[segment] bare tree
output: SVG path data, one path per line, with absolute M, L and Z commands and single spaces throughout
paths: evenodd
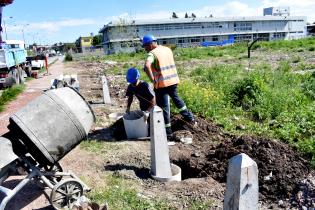
M 192 18 L 196 18 L 196 16 L 193 12 L 191 16 Z
M 122 44 L 126 46 L 124 47 L 136 47 L 140 44 L 138 40 L 137 42 L 137 39 L 140 38 L 138 34 L 137 28 L 135 24 L 135 20 L 132 20 L 128 18 L 124 18 L 120 17 L 117 22 L 116 27 L 117 30 L 112 30 L 111 35 L 111 37 L 118 37 L 122 39 L 130 39 L 130 41 L 125 42 Z
M 187 13 L 186 11 L 185 18 L 189 18 L 188 14 Z

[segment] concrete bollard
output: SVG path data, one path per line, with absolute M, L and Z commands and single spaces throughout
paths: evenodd
M 110 97 L 108 85 L 107 80 L 105 76 L 103 76 L 101 77 L 102 81 L 102 85 L 103 95 L 103 100 L 105 104 L 109 104 L 111 103 L 111 99 Z
M 242 153 L 236 156 L 235 156 L 229 160 L 228 172 L 227 177 L 227 187 L 224 200 L 224 210 L 258 210 L 258 170 L 256 162 L 251 159 L 248 155 Z
M 163 116 L 163 112 L 161 108 L 157 106 L 155 106 L 151 109 L 150 114 L 150 125 L 151 147 L 151 174 L 153 177 L 168 178 L 172 177 L 172 175 L 169 154 L 169 150 L 167 142 L 164 119 Z
M 177 181 L 181 181 L 181 168 L 174 164 L 170 164 L 169 151 L 167 140 L 162 108 L 155 106 L 150 111 L 150 126 L 151 148 L 151 174 L 152 178 L 158 181 L 164 182 Z

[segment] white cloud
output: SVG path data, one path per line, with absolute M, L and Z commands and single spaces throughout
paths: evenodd
M 259 5 L 256 7 L 249 6 L 249 5 L 240 1 L 231 1 L 227 3 L 220 5 L 206 6 L 202 8 L 195 10 L 179 11 L 175 11 L 179 17 L 184 17 L 186 12 L 190 15 L 192 13 L 196 14 L 198 18 L 199 17 L 209 17 L 211 13 L 214 17 L 237 16 L 263 16 L 263 8 L 269 7 L 286 6 L 290 7 L 292 17 L 293 16 L 307 16 L 309 22 L 315 22 L 315 14 L 313 11 L 315 8 L 315 0 L 293 0 L 289 1 L 285 0 L 261 0 Z M 137 14 L 133 17 L 131 17 L 133 19 L 163 19 L 171 17 L 172 11 L 158 11 L 156 12 Z M 129 14 L 125 13 L 118 17 L 130 18 Z
M 83 26 L 99 24 L 97 21 L 89 18 L 87 19 L 68 19 L 56 21 L 49 21 L 37 22 L 25 24 L 19 24 L 12 26 L 8 26 L 8 29 L 13 33 L 17 33 L 23 29 L 26 31 L 44 31 L 48 33 L 57 32 L 61 30 L 62 28 L 71 27 Z
M 207 16 L 207 17 L 211 14 L 215 17 L 234 16 L 253 16 L 257 15 L 257 9 L 255 8 L 250 8 L 248 5 L 238 1 L 231 1 L 233 2 L 229 2 L 223 5 L 217 6 L 207 6 L 202 8 L 202 9 L 194 11 L 194 13 L 195 13 L 202 17 Z M 262 14 L 262 13 L 263 12 L 259 13 Z

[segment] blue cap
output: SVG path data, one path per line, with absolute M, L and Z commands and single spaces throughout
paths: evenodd
M 153 42 L 157 41 L 157 39 L 152 35 L 145 35 L 142 40 L 142 46 L 144 46 L 152 43 Z
M 130 70 L 129 68 L 126 75 L 126 79 L 128 83 L 136 83 L 140 76 L 140 73 L 138 69 L 134 68 L 130 68 Z

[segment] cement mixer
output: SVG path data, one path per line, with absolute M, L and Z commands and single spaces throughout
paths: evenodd
M 0 210 L 4 210 L 8 202 L 28 183 L 32 180 L 36 180 L 47 187 L 51 189 L 50 197 L 50 202 L 55 209 L 71 209 L 74 202 L 86 192 L 91 189 L 72 173 L 64 172 L 58 162 L 79 143 L 86 138 L 91 127 L 95 121 L 95 117 L 93 112 L 89 105 L 79 93 L 73 89 L 68 87 L 48 91 L 36 98 L 20 110 L 10 117 L 9 132 L 0 137 L 0 191 L 5 195 L 0 204 Z M 28 174 L 13 190 L 2 186 L 2 185 L 8 177 L 17 173 L 18 169 L 22 169 Z

